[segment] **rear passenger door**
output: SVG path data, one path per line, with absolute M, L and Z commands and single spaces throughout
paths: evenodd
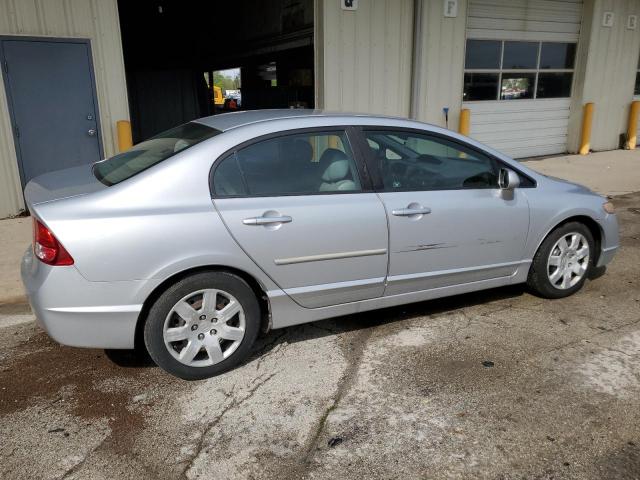
M 345 129 L 314 129 L 285 133 L 259 139 L 232 152 L 217 161 L 212 172 L 212 191 L 215 205 L 232 236 L 257 265 L 300 305 L 313 308 L 373 298 L 383 295 L 388 258 L 387 245 L 388 240 L 387 223 L 384 207 L 362 174 Z
M 376 174 L 375 183 L 388 214 L 390 234 L 390 259 L 386 295 L 391 295 L 443 287 L 510 276 L 521 266 L 529 222 L 529 206 L 522 189 L 533 183 L 521 175 L 521 188 L 506 192 L 499 190 L 497 180 L 500 163 L 488 154 L 445 136 L 415 130 L 389 129 L 368 129 L 363 132 L 371 168 Z

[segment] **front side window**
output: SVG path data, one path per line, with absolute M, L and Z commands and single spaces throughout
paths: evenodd
M 326 193 L 345 193 L 362 191 L 353 154 L 344 132 L 339 132 L 313 132 L 289 135 L 260 141 L 238 150 L 224 159 L 216 166 L 213 176 L 213 192 L 217 197 L 303 195 Z
M 469 39 L 466 46 L 463 101 L 536 99 L 549 98 L 570 98 L 576 47 L 576 43 L 483 40 Z
M 221 133 L 219 130 L 194 122 L 190 122 L 164 132 L 134 146 L 125 152 L 119 154 L 94 164 L 93 171 L 97 179 L 106 185 L 110 186 L 121 182 L 171 157 L 185 149 Z
M 384 131 L 372 130 L 365 132 L 366 139 L 381 175 L 383 190 L 388 191 L 439 190 L 492 188 L 497 188 L 497 164 L 491 157 L 444 138 L 406 131 Z

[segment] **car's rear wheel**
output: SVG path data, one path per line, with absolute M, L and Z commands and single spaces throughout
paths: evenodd
M 583 285 L 593 266 L 594 243 L 593 236 L 590 231 L 584 224 L 576 222 L 570 222 L 552 231 L 542 243 L 534 257 L 527 281 L 528 285 L 538 294 L 547 298 L 561 298 L 571 295 L 579 290 Z
M 151 307 L 144 329 L 145 344 L 152 359 L 164 370 L 183 379 L 192 380 L 210 377 L 233 368 L 248 356 L 259 331 L 260 323 L 260 309 L 255 294 L 246 282 L 238 276 L 225 272 L 203 272 L 183 279 L 166 290 Z

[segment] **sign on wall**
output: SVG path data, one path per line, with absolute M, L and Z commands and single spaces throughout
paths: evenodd
M 458 0 L 444 0 L 444 17 L 457 17 L 458 11 Z
M 358 6 L 358 0 L 340 0 L 340 3 L 342 10 L 352 11 L 357 10 Z

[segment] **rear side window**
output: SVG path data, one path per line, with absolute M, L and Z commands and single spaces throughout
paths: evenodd
M 99 181 L 108 186 L 119 183 L 171 157 L 181 151 L 223 132 L 198 123 L 191 122 L 166 131 L 150 139 L 136 145 L 127 151 L 96 163 L 93 168 L 94 174 Z
M 304 195 L 323 193 L 344 193 L 361 191 L 361 186 L 352 152 L 344 132 L 313 132 L 289 135 L 260 141 L 238 150 L 224 159 L 216 166 L 213 176 L 213 192 L 218 197 Z

